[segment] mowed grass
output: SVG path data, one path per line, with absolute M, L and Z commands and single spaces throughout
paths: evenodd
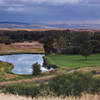
M 46 57 L 49 63 L 50 62 L 52 64 L 57 65 L 59 67 L 64 67 L 73 68 L 88 67 L 93 67 L 100 66 L 100 54 L 94 54 L 90 56 L 89 55 L 88 60 L 84 60 L 86 59 L 82 56 L 80 55 L 52 55 L 46 56 Z

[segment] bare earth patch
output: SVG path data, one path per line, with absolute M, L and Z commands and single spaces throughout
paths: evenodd
M 13 43 L 9 45 L 1 44 L 0 45 L 0 54 L 7 54 L 18 53 L 16 54 L 21 53 L 44 53 L 43 44 L 40 43 L 35 41 L 36 42 L 24 42 L 20 43 L 22 42 L 18 43 Z

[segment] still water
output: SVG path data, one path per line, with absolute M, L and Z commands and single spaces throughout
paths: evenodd
M 12 71 L 14 74 L 32 74 L 32 64 L 36 63 L 37 62 L 41 65 L 41 71 L 44 72 L 49 71 L 44 67 L 42 66 L 43 64 L 43 56 L 46 56 L 43 54 L 16 54 L 18 55 L 15 54 L 13 55 L 6 55 L 0 56 L 0 61 L 8 62 L 14 64 L 14 67 Z

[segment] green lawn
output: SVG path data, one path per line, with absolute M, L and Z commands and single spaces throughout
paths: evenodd
M 90 56 L 89 55 L 87 62 L 84 57 L 79 55 L 54 55 L 46 56 L 47 60 L 52 64 L 54 64 L 58 66 L 59 67 L 67 67 L 72 68 L 85 67 L 100 66 L 100 54 L 94 54 Z

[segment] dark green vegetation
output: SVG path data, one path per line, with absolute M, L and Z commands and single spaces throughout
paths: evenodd
M 80 94 L 84 92 L 91 93 L 99 93 L 100 91 L 100 79 L 95 78 L 89 73 L 81 73 L 75 72 L 71 74 L 66 74 L 60 75 L 56 77 L 49 82 L 49 86 L 52 91 L 58 95 L 63 95 L 67 96 L 65 95 L 69 96 L 70 95 L 77 96 L 82 95 Z
M 45 60 L 48 62 L 52 65 L 56 65 L 58 67 L 64 67 L 73 68 L 88 67 L 93 67 L 100 66 L 100 54 L 94 54 L 90 56 L 89 55 L 88 60 L 85 60 L 84 57 L 83 57 L 79 55 L 49 55 L 43 58 L 47 59 Z
M 13 85 L 9 85 L 5 87 L 4 91 L 5 93 L 9 93 L 23 95 L 29 96 L 33 97 L 38 95 L 45 96 L 47 93 L 47 95 L 51 93 L 52 93 L 59 96 L 70 96 L 68 95 L 76 96 L 80 96 L 81 94 L 81 93 L 85 92 L 95 94 L 95 93 L 99 93 L 100 91 L 100 79 L 96 78 L 93 77 L 91 73 L 85 73 L 76 72 L 69 74 L 65 74 L 59 75 L 54 78 L 47 83 L 49 84 L 41 83 L 41 84 L 37 86 L 33 85 L 29 84 L 31 85 L 20 84 L 16 85 L 17 84 Z
M 81 30 L 83 31 L 79 30 L 78 31 L 72 30 L 51 30 L 47 31 L 0 31 L 0 43 L 11 44 L 9 43 L 20 42 L 27 41 L 31 42 L 34 41 L 38 41 L 44 44 L 45 53 L 48 54 L 54 53 L 67 54 L 78 54 L 80 53 L 80 49 L 81 45 L 85 42 L 83 41 L 88 41 L 92 46 L 93 47 L 92 52 L 93 53 L 100 53 L 100 31 L 89 31 Z
M 92 54 L 92 52 L 93 48 L 91 43 L 89 42 L 91 41 L 83 41 L 85 42 L 81 44 L 80 49 L 80 54 L 85 57 L 86 61 L 88 59 L 86 58 Z
M 4 91 L 5 93 L 9 93 L 23 96 L 27 96 L 30 97 L 28 96 L 34 97 L 38 95 L 39 91 L 39 86 L 33 85 L 17 84 L 14 84 L 10 85 L 6 86 L 6 87 Z
M 36 63 L 32 65 L 33 72 L 31 73 L 34 75 L 40 75 L 41 74 L 40 65 L 41 64 Z

